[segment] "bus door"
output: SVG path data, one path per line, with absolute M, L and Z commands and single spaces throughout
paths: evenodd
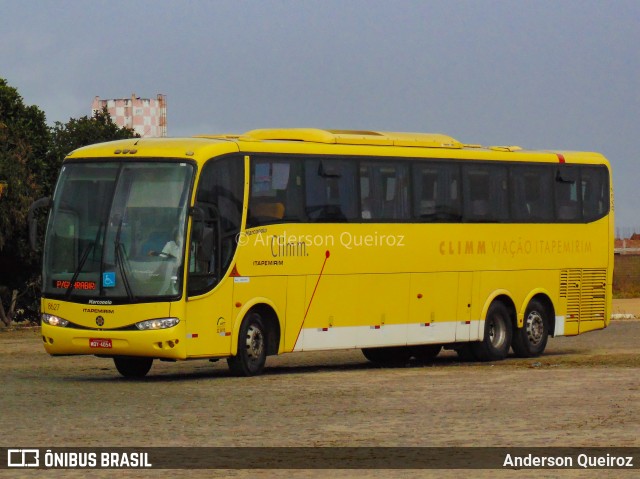
M 229 356 L 231 349 L 233 323 L 235 319 L 232 300 L 234 292 L 234 278 L 230 276 L 237 244 L 237 238 L 240 231 L 243 207 L 244 175 L 244 162 L 235 156 L 227 156 L 220 159 L 209 160 L 203 168 L 196 194 L 196 200 L 191 217 L 192 226 L 188 246 L 188 258 L 186 263 L 188 269 L 186 313 L 187 329 L 187 355 L 192 356 Z
M 187 356 L 224 356 L 230 354 L 231 346 L 233 281 L 224 279 L 224 272 L 221 267 L 222 255 L 222 244 L 220 232 L 221 224 L 217 211 L 211 212 L 200 206 L 194 215 L 189 252 L 187 290 L 188 297 L 185 307 L 185 316 L 187 323 Z

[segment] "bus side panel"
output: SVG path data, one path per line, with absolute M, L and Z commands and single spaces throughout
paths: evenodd
M 410 274 L 367 274 L 359 276 L 351 276 L 353 281 L 359 283 L 358 303 L 359 307 L 357 318 L 351 318 L 351 322 L 359 327 L 355 348 L 407 344 L 407 318 L 409 313 L 408 309 L 407 292 L 409 290 Z
M 306 307 L 307 315 L 295 349 L 300 350 L 352 348 L 405 345 L 409 342 L 445 342 L 450 340 L 453 323 L 444 321 L 442 327 L 437 329 L 448 334 L 439 338 L 415 338 L 413 325 L 406 324 L 409 313 L 409 302 L 407 296 L 410 286 L 411 274 L 366 274 L 364 275 L 345 275 L 323 276 L 318 284 L 318 276 L 308 276 L 306 288 L 308 297 Z M 287 342 L 294 334 L 287 332 Z M 286 330 L 294 329 L 290 322 Z M 450 315 L 443 313 L 442 319 Z
M 306 292 L 307 276 L 290 276 L 288 279 L 288 285 L 286 301 L 286 314 L 285 318 L 280 318 L 281 322 L 284 321 L 284 330 L 282 352 L 290 352 L 294 350 L 296 343 L 302 335 L 301 328 L 307 305 L 306 298 Z
M 231 306 L 231 300 L 233 289 L 233 282 L 226 280 L 221 283 L 214 291 L 202 296 L 189 298 L 186 303 L 181 303 L 186 311 L 186 337 L 187 353 L 188 357 L 229 356 L 231 349 L 231 332 L 233 328 L 233 312 Z
M 359 297 L 359 276 L 345 275 L 308 275 L 306 280 L 305 311 L 306 316 L 303 320 L 299 337 L 294 349 L 297 351 L 306 350 L 342 349 L 355 347 L 359 331 L 358 322 L 359 302 L 369 299 Z
M 455 341 L 458 303 L 458 290 L 459 272 L 445 272 L 443 273 L 415 273 L 411 275 L 409 307 L 408 344 L 429 344 L 447 343 Z

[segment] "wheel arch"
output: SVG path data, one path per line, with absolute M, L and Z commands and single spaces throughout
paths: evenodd
M 522 303 L 520 310 L 518 313 L 517 324 L 514 325 L 518 328 L 522 328 L 524 323 L 524 318 L 526 310 L 532 301 L 536 300 L 542 303 L 548 315 L 549 329 L 549 334 L 552 338 L 554 335 L 556 319 L 555 314 L 555 307 L 548 291 L 542 288 L 537 288 L 539 289 L 532 290 Z
M 266 298 L 254 298 L 252 301 L 245 303 L 236 317 L 233 328 L 231 346 L 231 355 L 234 356 L 238 353 L 238 342 L 237 340 L 242 323 L 247 315 L 253 312 L 259 313 L 263 320 L 265 328 L 268 334 L 267 355 L 276 355 L 281 351 L 282 329 L 277 311 L 277 308 L 273 302 Z
M 510 319 L 513 327 L 517 327 L 517 310 L 511 294 L 508 290 L 504 289 L 496 290 L 485 300 L 481 315 L 482 322 L 486 321 L 489 308 L 496 301 L 501 302 L 506 307 L 509 312 Z

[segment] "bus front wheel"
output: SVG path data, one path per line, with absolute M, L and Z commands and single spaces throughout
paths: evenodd
M 267 335 L 261 315 L 255 311 L 247 315 L 244 319 L 240 329 L 238 341 L 238 350 L 236 356 L 229 357 L 227 360 L 229 367 L 232 373 L 237 376 L 252 376 L 259 375 L 263 370 L 266 361 L 267 345 Z
M 521 357 L 532 357 L 539 356 L 545 350 L 549 334 L 549 323 L 546 309 L 540 301 L 535 299 L 530 302 L 525 312 L 523 327 L 515 330 L 513 337 L 512 348 L 516 356 Z
M 474 355 L 479 361 L 492 361 L 504 359 L 507 355 L 511 346 L 512 332 L 512 325 L 510 315 L 506 306 L 498 301 L 494 301 L 490 306 L 486 316 L 483 341 L 472 343 L 471 347 Z
M 116 368 L 121 375 L 126 378 L 144 378 L 149 371 L 153 362 L 153 358 L 141 357 L 114 357 L 113 359 Z

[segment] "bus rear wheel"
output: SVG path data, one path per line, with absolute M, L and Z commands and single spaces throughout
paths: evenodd
M 121 375 L 126 378 L 144 378 L 149 371 L 153 362 L 153 358 L 141 357 L 114 357 L 113 359 L 116 368 Z
M 498 301 L 494 301 L 491 305 L 488 310 L 485 322 L 484 337 L 482 341 L 472 343 L 471 347 L 474 355 L 479 361 L 492 361 L 504 359 L 507 355 L 511 346 L 512 332 L 512 325 L 510 315 L 506 306 Z
M 402 366 L 408 363 L 412 355 L 411 349 L 405 346 L 398 346 L 394 347 L 386 347 L 364 348 L 362 350 L 363 355 L 370 361 L 381 366 Z
M 544 352 L 548 340 L 549 332 L 549 323 L 547 310 L 540 301 L 534 299 L 529 304 L 525 312 L 523 327 L 516 330 L 513 336 L 512 348 L 516 356 L 521 357 L 534 357 L 538 356 Z
M 263 371 L 266 360 L 267 346 L 267 333 L 261 315 L 256 312 L 250 312 L 244 319 L 240 329 L 238 341 L 238 350 L 236 356 L 232 356 L 227 359 L 228 365 L 232 373 L 237 376 L 253 376 L 258 375 Z

